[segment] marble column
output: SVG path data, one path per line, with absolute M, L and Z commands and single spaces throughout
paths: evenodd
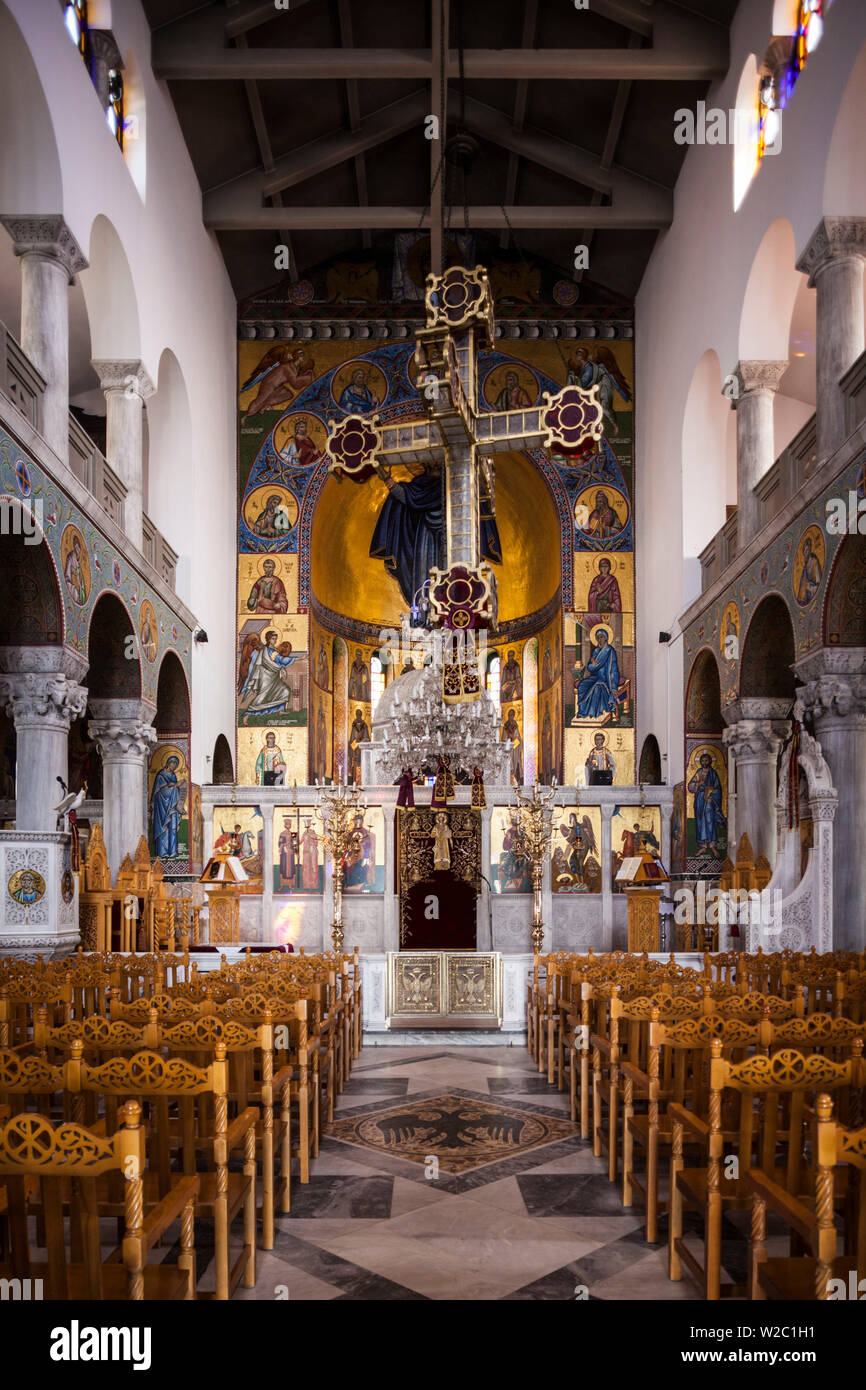
M 775 458 L 773 416 L 774 396 L 780 381 L 789 364 L 785 361 L 748 360 L 739 362 L 734 372 L 738 385 L 738 394 L 734 401 L 737 414 L 737 492 L 738 550 L 742 550 L 758 532 L 761 524 L 760 501 L 754 491 L 755 486 L 772 465 Z
M 89 704 L 93 716 L 87 730 L 99 749 L 103 767 L 103 831 L 111 873 L 114 878 L 125 855 L 134 856 L 140 837 L 147 834 L 146 799 L 148 758 L 158 738 L 151 722 L 154 712 L 153 707 L 140 700 L 120 699 L 92 699 Z
M 816 401 L 817 454 L 819 463 L 831 456 L 846 438 L 845 399 L 838 381 L 864 351 L 864 260 L 866 256 L 866 217 L 823 217 L 797 263 L 797 269 L 808 274 L 808 285 L 816 289 Z
M 483 876 L 477 903 L 477 933 L 476 937 L 478 950 L 493 950 L 492 905 L 490 890 L 487 876 L 492 860 L 492 806 L 488 805 L 481 813 L 481 861 Z
M 825 648 L 797 663 L 797 675 L 806 683 L 796 691 L 811 721 L 839 797 L 833 835 L 834 949 L 863 950 L 866 946 L 866 856 L 863 849 L 862 828 L 866 821 L 866 648 Z
M 98 376 L 106 398 L 106 460 L 121 479 L 127 490 L 124 506 L 124 532 L 140 552 L 143 546 L 143 414 L 144 402 L 154 393 L 155 387 L 140 360 L 94 360 L 92 364 Z
M 763 853 L 771 867 L 775 865 L 777 845 L 776 832 L 777 761 L 780 747 L 790 728 L 788 720 L 792 702 L 788 699 L 745 697 L 722 710 L 728 727 L 723 731 L 723 743 L 728 752 L 729 784 L 735 783 L 737 799 L 737 835 L 747 834 L 756 857 Z M 729 842 L 728 855 L 733 861 L 736 857 L 737 845 Z
M 64 463 L 68 462 L 69 412 L 69 359 L 68 289 L 76 274 L 87 267 L 88 263 L 62 216 L 21 215 L 0 218 L 13 240 L 15 254 L 21 258 L 21 346 L 47 383 L 41 403 L 41 433 L 51 448 Z
M 601 805 L 601 863 L 602 885 L 602 936 L 601 951 L 608 952 L 613 949 L 614 915 L 612 883 L 612 819 L 614 806 L 608 802 Z
M 380 949 L 384 951 L 395 951 L 399 949 L 399 895 L 394 891 L 396 846 L 395 841 L 395 826 L 397 810 L 396 805 L 384 803 L 383 809 L 385 843 L 384 848 L 383 938 Z
M 16 776 L 16 831 L 54 832 L 57 827 L 57 813 L 53 810 L 64 795 L 56 777 L 68 778 L 68 735 L 71 722 L 85 712 L 88 690 L 77 683 L 87 670 L 87 662 L 65 647 L 47 646 L 0 648 L 0 703 L 14 723 L 17 741 Z
M 279 939 L 275 934 L 277 917 L 286 900 L 280 901 L 277 905 L 277 913 L 274 912 L 273 880 L 274 806 L 263 800 L 261 805 L 262 817 L 262 894 L 260 902 L 260 925 L 259 942 L 266 944 L 279 944 Z M 249 923 L 241 922 L 240 935 L 249 939 Z M 255 904 L 255 898 L 250 898 L 248 902 Z

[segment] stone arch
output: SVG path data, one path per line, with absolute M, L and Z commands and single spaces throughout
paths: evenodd
M 719 669 L 714 653 L 705 647 L 696 656 L 691 668 L 686 693 L 685 728 L 688 735 L 721 735 L 724 724 L 721 712 L 721 683 Z
M 2 568 L 4 595 L 0 610 L 0 647 L 62 644 L 64 635 L 64 614 L 59 583 L 53 557 L 36 518 L 17 498 L 7 496 L 0 498 L 4 524 L 0 529 L 0 564 Z
M 186 676 L 181 662 L 176 653 L 170 649 L 164 654 L 159 671 L 157 689 L 157 706 L 154 724 L 158 734 L 167 733 L 180 733 L 189 734 L 191 726 L 190 717 L 190 700 Z
M 863 133 L 866 128 L 866 42 L 860 50 L 841 97 L 828 151 L 823 193 L 823 206 L 829 216 L 861 216 L 866 202 L 866 174 L 863 157 Z
M 788 218 L 778 217 L 768 226 L 754 255 L 742 302 L 739 327 L 739 360 L 744 361 L 787 361 L 789 365 L 773 398 L 774 456 L 778 456 L 815 410 L 815 344 L 816 290 L 808 287 L 808 277 L 797 270 L 794 232 Z
M 639 783 L 650 785 L 663 785 L 661 754 L 658 741 L 654 734 L 650 733 L 645 738 L 642 747 L 639 761 L 638 778 Z
M 736 504 L 736 416 L 729 401 L 722 394 L 723 379 L 718 355 L 711 347 L 703 353 L 694 370 L 685 405 L 682 436 L 683 520 L 684 554 L 694 560 L 726 521 L 726 506 Z
M 777 217 L 766 229 L 753 258 L 740 312 L 738 350 L 740 360 L 783 360 L 787 355 L 791 319 L 798 290 L 804 276 L 795 269 L 796 253 L 793 228 L 787 217 Z
M 794 699 L 796 679 L 793 669 L 795 654 L 794 629 L 789 609 L 783 598 L 777 594 L 769 594 L 760 603 L 753 614 L 742 643 L 739 678 L 740 698 L 763 698 Z
M 156 526 L 166 532 L 174 533 L 178 517 L 192 516 L 193 504 L 192 426 L 188 392 L 183 372 L 173 350 L 166 348 L 160 357 L 156 392 L 148 401 L 146 407 L 148 445 L 146 463 L 146 492 L 148 513 Z
M 141 337 L 138 301 L 131 269 L 122 241 L 110 219 L 100 212 L 95 218 L 90 231 L 89 268 L 81 273 L 81 284 L 87 309 L 93 356 L 96 361 L 139 360 L 141 352 Z
M 866 535 L 849 534 L 842 541 L 837 551 L 827 584 L 823 618 L 823 638 L 825 646 L 866 647 Z
M 136 700 L 141 698 L 142 682 L 137 639 L 132 619 L 125 605 L 116 594 L 106 591 L 98 599 L 91 615 L 88 638 L 88 656 L 90 664 L 86 680 L 90 699 L 115 699 Z
M 234 781 L 233 759 L 230 744 L 222 733 L 217 736 L 215 741 L 212 760 L 212 780 L 215 785 L 232 785 Z
M 0 162 L 0 212 L 7 215 L 45 213 L 57 214 L 63 208 L 63 189 L 60 159 L 52 121 L 40 75 L 25 39 L 6 5 L 0 2 L 0 127 L 5 132 L 3 158 Z
M 759 81 L 757 60 L 755 54 L 749 54 L 742 68 L 735 101 L 735 135 L 733 153 L 733 207 L 736 212 L 741 205 L 758 167 L 758 123 L 757 106 Z

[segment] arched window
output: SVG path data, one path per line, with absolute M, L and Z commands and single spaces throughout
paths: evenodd
M 823 33 L 825 0 L 800 0 L 798 11 L 797 26 L 792 64 L 792 86 L 802 70 L 810 53 L 817 47 Z
M 64 15 L 64 20 L 67 30 L 81 53 L 82 58 L 86 61 L 87 49 L 87 7 L 86 0 L 68 0 L 65 6 Z
M 500 698 L 501 668 L 501 659 L 499 655 L 495 655 L 489 660 L 486 677 L 486 689 L 493 700 L 496 707 L 499 708 Z
M 370 668 L 371 680 L 371 716 L 375 717 L 376 710 L 379 700 L 385 689 L 385 676 L 382 662 L 379 656 L 375 654 L 371 658 Z
M 88 23 L 87 0 L 66 0 L 64 7 L 64 22 L 68 33 L 75 43 L 87 68 L 94 86 L 104 105 L 107 124 L 119 146 L 123 150 L 125 129 L 124 108 L 124 86 L 120 54 L 110 32 L 94 27 L 92 39 Z
M 108 74 L 108 103 L 106 109 L 106 116 L 107 122 L 119 146 L 123 149 L 124 137 L 124 91 L 123 76 L 119 69 L 111 68 Z
M 775 86 L 775 80 L 771 74 L 765 74 L 760 82 L 758 105 L 758 146 L 757 155 L 759 163 L 767 154 L 776 152 L 775 146 L 780 134 L 780 109 Z

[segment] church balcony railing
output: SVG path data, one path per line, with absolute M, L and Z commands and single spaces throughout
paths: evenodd
M 5 325 L 0 321 L 0 390 L 25 417 L 36 430 L 41 432 L 42 400 L 46 385 L 45 380 L 24 352 L 20 345 Z
M 144 538 L 141 552 L 131 545 L 124 532 L 124 508 L 127 487 L 74 414 L 69 413 L 69 462 L 62 462 L 42 437 L 42 399 L 47 383 L 5 325 L 0 320 L 0 424 L 6 428 L 21 447 L 47 471 L 62 491 L 80 507 L 118 550 L 126 553 L 132 564 L 140 568 L 142 561 L 151 572 L 146 577 L 184 625 L 195 627 L 196 617 L 176 595 L 176 569 L 179 556 L 146 515 L 143 521 Z M 93 501 L 97 503 L 101 516 L 94 510 Z
M 69 465 L 75 475 L 95 498 L 119 528 L 124 529 L 124 503 L 127 491 L 123 482 L 110 466 L 101 451 L 74 416 L 69 414 Z
M 143 554 L 147 560 L 173 590 L 175 589 L 176 569 L 178 555 L 171 547 L 146 514 L 143 517 Z
M 846 428 L 851 433 L 866 421 L 866 352 L 864 352 L 840 379 L 840 384 L 846 400 Z

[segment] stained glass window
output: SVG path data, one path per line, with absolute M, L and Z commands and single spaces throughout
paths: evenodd
M 108 86 L 108 105 L 106 109 L 106 120 L 119 145 L 123 147 L 124 128 L 123 99 L 124 92 L 122 75 L 118 69 L 111 69 L 109 73 Z
M 86 0 L 71 0 L 65 5 L 64 20 L 67 30 L 84 58 L 86 54 L 87 38 L 87 7 Z
M 832 0 L 799 0 L 796 28 L 791 59 L 786 74 L 786 89 L 781 95 L 781 103 L 783 106 L 790 96 L 811 52 L 816 48 L 823 34 L 824 16 Z
M 758 161 L 762 159 L 766 153 L 773 152 L 780 133 L 780 118 L 776 95 L 774 79 L 769 74 L 761 78 L 759 95 L 758 144 Z
M 493 700 L 498 709 L 500 700 L 501 660 L 499 656 L 495 656 L 491 658 L 488 666 L 486 680 L 486 688 Z

